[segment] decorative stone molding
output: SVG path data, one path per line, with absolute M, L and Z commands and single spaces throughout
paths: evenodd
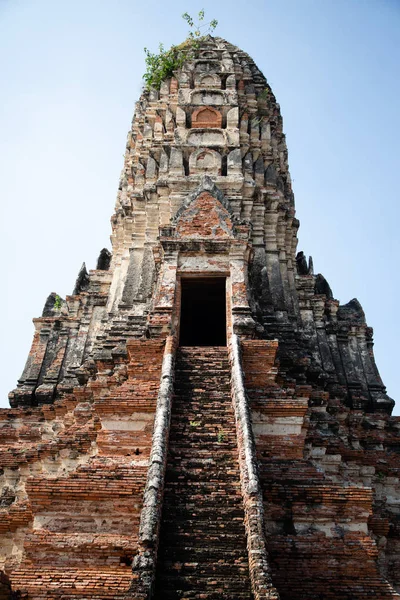
M 262 492 L 257 471 L 257 463 L 256 452 L 251 423 L 251 417 L 245 390 L 240 355 L 240 344 L 239 337 L 233 332 L 230 343 L 230 354 L 232 366 L 232 395 L 235 412 L 241 478 L 249 559 L 250 576 L 255 600 L 279 600 L 279 595 L 272 582 L 271 572 L 266 547 L 264 529 L 264 513 Z
M 176 345 L 173 337 L 169 336 L 166 341 L 161 374 L 160 385 L 154 422 L 154 429 L 146 484 L 143 501 L 143 506 L 140 519 L 138 552 L 133 561 L 133 571 L 137 578 L 126 596 L 127 600 L 140 598 L 150 600 L 152 596 L 155 574 L 161 517 L 164 485 L 168 446 L 172 398 L 174 386 L 174 372 Z

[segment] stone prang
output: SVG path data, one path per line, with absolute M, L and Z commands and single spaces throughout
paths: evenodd
M 387 395 L 374 361 L 372 333 L 358 299 L 340 306 L 323 274 L 314 274 L 312 259 L 297 251 L 298 226 L 279 107 L 267 81 L 249 56 L 223 39 L 206 36 L 195 55 L 157 90 L 146 90 L 138 101 L 128 138 L 112 225 L 112 252 L 101 250 L 95 271 L 81 267 L 71 296 L 48 295 L 41 318 L 34 319 L 35 333 L 29 357 L 16 389 L 9 393 L 11 408 L 0 410 L 0 598 L 35 600 L 335 600 L 400 599 L 400 418 L 390 417 L 394 403 Z

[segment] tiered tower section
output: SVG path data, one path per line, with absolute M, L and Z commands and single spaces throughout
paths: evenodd
M 182 237 L 192 240 L 199 234 L 176 232 L 176 222 L 183 209 L 204 191 L 221 203 L 230 214 L 235 240 L 244 240 L 248 247 L 244 261 L 247 298 L 241 304 L 251 306 L 251 316 L 247 324 L 260 338 L 279 338 L 281 366 L 297 380 L 321 383 L 338 394 L 348 406 L 370 411 L 377 408 L 390 411 L 394 403 L 386 395 L 372 355 L 372 335 L 357 300 L 340 307 L 323 276 L 313 274 L 312 261 L 307 262 L 302 252 L 296 254 L 298 221 L 295 217 L 294 200 L 288 166 L 288 155 L 279 107 L 265 79 L 248 55 L 223 40 L 209 37 L 203 42 L 197 59 L 185 65 L 175 78 L 165 81 L 159 91 L 145 92 L 137 104 L 131 130 L 128 135 L 124 167 L 120 180 L 115 212 L 112 218 L 112 256 L 104 249 L 100 255 L 96 270 L 87 274 L 85 266 L 80 271 L 73 294 L 59 303 L 50 295 L 41 319 L 35 319 L 36 334 L 31 353 L 17 389 L 10 396 L 12 406 L 30 406 L 51 402 L 79 384 L 95 358 L 124 350 L 127 337 L 154 336 L 155 316 L 160 306 L 159 290 L 162 285 L 162 264 L 168 262 L 171 243 L 183 245 Z M 216 239 L 211 225 L 209 238 Z
M 40 318 L 34 320 L 35 334 L 31 352 L 17 388 L 10 394 L 11 409 L 0 411 L 2 486 L 0 516 L 2 585 L 5 599 L 18 592 L 22 598 L 148 599 L 162 596 L 165 583 L 170 598 L 276 598 L 296 600 L 400 598 L 400 490 L 399 481 L 400 419 L 389 416 L 394 402 L 387 396 L 372 355 L 372 332 L 356 299 L 340 307 L 323 275 L 313 273 L 312 260 L 297 252 L 297 222 L 279 106 L 266 80 L 248 55 L 220 38 L 205 37 L 194 57 L 158 90 L 145 91 L 138 102 L 128 139 L 112 226 L 112 253 L 102 249 L 95 271 L 80 270 L 73 293 L 64 300 L 51 293 Z M 227 348 L 180 349 L 176 370 L 175 355 L 181 339 L 193 339 L 193 317 L 183 305 L 188 288 L 223 281 L 224 340 L 210 344 Z M 223 514 L 212 513 L 213 498 L 224 506 Z M 188 500 L 174 505 L 174 489 Z M 169 536 L 176 518 L 176 546 Z M 199 319 L 208 327 L 199 302 Z

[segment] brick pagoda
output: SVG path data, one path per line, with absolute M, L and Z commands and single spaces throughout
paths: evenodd
M 41 317 L 34 319 L 34 341 L 23 373 L 10 398 L 11 409 L 0 410 L 1 497 L 0 504 L 0 598 L 39 600 L 241 600 L 382 600 L 400 598 L 400 418 L 390 417 L 394 402 L 387 396 L 373 357 L 372 331 L 356 298 L 343 306 L 335 299 L 327 281 L 296 248 L 298 227 L 279 106 L 266 80 L 248 55 L 224 40 L 206 36 L 195 57 L 157 90 L 145 91 L 138 102 L 129 135 L 112 223 L 112 252 L 102 249 L 95 270 L 80 269 L 73 293 L 64 299 L 49 295 Z

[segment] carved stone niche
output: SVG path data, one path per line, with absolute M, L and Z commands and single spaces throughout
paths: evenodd
M 221 156 L 218 152 L 208 149 L 201 148 L 191 153 L 189 160 L 189 171 L 190 175 L 203 173 L 221 175 L 221 166 L 222 160 Z
M 205 50 L 200 53 L 200 58 L 205 59 L 218 59 L 218 54 L 215 52 L 211 50 Z
M 191 124 L 192 128 L 222 128 L 222 114 L 217 110 L 209 106 L 199 108 L 193 112 L 192 117 L 192 122 Z
M 191 97 L 189 101 L 192 105 L 198 105 L 203 106 L 205 105 L 210 106 L 210 105 L 214 106 L 228 104 L 229 102 L 223 90 L 215 90 L 217 89 L 209 90 L 206 89 L 202 90 L 196 89 L 191 93 Z
M 221 79 L 217 74 L 213 73 L 200 73 L 195 75 L 195 87 L 206 88 L 214 88 L 221 89 Z
M 226 140 L 224 134 L 220 129 L 201 128 L 197 128 L 191 130 L 187 136 L 186 143 L 191 146 L 204 147 L 204 146 L 217 147 L 222 147 L 226 145 Z
M 196 61 L 195 68 L 195 72 L 198 73 L 214 72 L 214 71 L 218 70 L 219 66 L 219 62 L 218 60 L 210 59 L 200 59 Z

